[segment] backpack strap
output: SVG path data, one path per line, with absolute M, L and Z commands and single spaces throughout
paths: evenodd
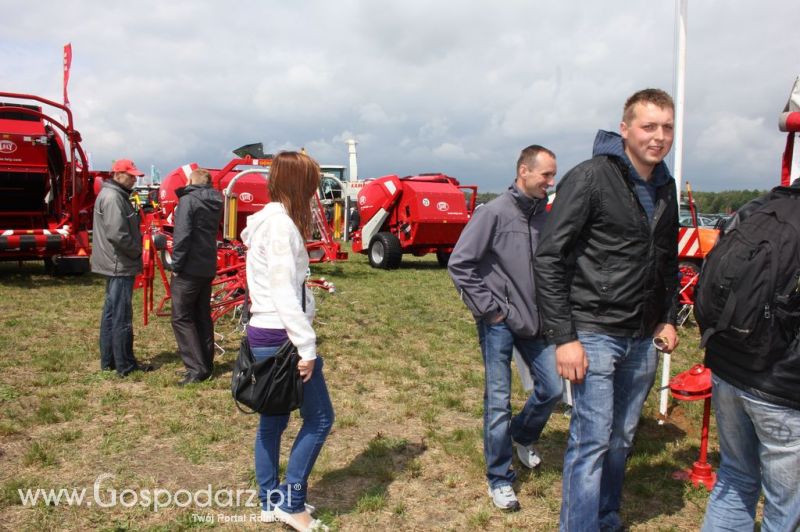
M 726 330 L 729 327 L 731 318 L 736 307 L 736 298 L 735 294 L 732 290 L 729 294 L 719 318 L 714 327 L 709 327 L 703 332 L 700 344 L 700 348 L 704 348 L 711 336 L 718 332 Z

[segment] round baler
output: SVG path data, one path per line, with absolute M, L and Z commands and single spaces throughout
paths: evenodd
M 402 177 L 389 175 L 368 182 L 359 193 L 357 198 L 360 226 L 353 236 L 352 251 L 367 254 L 371 265 L 376 268 L 394 269 L 399 267 L 403 254 L 422 256 L 429 253 L 436 253 L 439 264 L 444 267 L 460 235 L 470 218 L 475 206 L 477 187 L 472 185 L 463 186 L 454 178 L 441 173 Z

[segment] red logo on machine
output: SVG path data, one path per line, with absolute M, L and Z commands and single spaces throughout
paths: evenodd
M 245 203 L 251 203 L 253 200 L 253 195 L 248 192 L 244 192 L 239 195 L 240 202 L 241 201 Z
M 448 203 L 444 201 L 440 201 L 439 203 L 438 201 L 436 208 L 440 211 L 445 212 L 449 210 L 449 205 Z
M 9 154 L 15 152 L 17 149 L 17 145 L 13 142 L 9 140 L 0 140 L 0 153 L 5 153 Z

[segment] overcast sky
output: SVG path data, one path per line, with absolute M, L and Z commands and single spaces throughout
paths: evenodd
M 73 57 L 69 94 L 76 123 L 96 169 L 109 169 L 112 158 L 131 157 L 142 168 L 156 167 L 164 174 L 189 161 L 215 169 L 227 163 L 235 147 L 261 140 L 268 151 L 303 147 L 323 164 L 347 164 L 346 138 L 358 139 L 360 177 L 440 171 L 487 191 L 501 191 L 512 181 L 518 150 L 532 143 L 543 144 L 558 154 L 559 176 L 590 155 L 597 128 L 617 131 L 623 102 L 633 91 L 650 86 L 675 92 L 675 3 L 669 0 L 492 1 L 379 0 L 261 1 L 0 1 L 0 91 L 32 93 L 61 100 L 62 45 L 72 42 Z M 779 183 L 780 158 L 786 138 L 776 123 L 800 68 L 800 36 L 793 2 L 785 0 L 689 0 L 684 174 L 695 190 L 767 188 Z

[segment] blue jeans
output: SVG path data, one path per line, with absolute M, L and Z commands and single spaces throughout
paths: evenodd
M 554 349 L 542 340 L 517 338 L 504 323 L 491 324 L 483 320 L 477 320 L 477 326 L 485 370 L 484 411 L 484 455 L 487 467 L 487 480 L 492 488 L 513 484 L 516 478 L 512 465 L 512 440 L 527 445 L 538 439 L 554 407 L 561 397 L 562 382 L 556 371 Z M 512 420 L 511 407 L 511 362 L 514 345 L 529 365 L 534 382 L 534 390 L 521 411 Z
M 304 400 L 299 412 L 303 419 L 303 424 L 295 439 L 287 465 L 285 482 L 280 484 L 279 469 L 281 437 L 288 424 L 289 415 L 261 415 L 255 441 L 255 474 L 263 509 L 268 510 L 278 507 L 289 513 L 303 512 L 306 497 L 308 478 L 334 421 L 334 413 L 323 374 L 323 359 L 318 357 L 310 380 L 303 385 Z M 254 357 L 258 360 L 274 355 L 278 347 L 252 347 Z
M 103 370 L 116 370 L 118 374 L 124 376 L 137 369 L 138 365 L 133 353 L 132 295 L 135 276 L 108 276 L 106 284 L 105 301 L 101 316 L 99 341 L 100 355 L 100 365 Z
M 623 528 L 619 513 L 626 461 L 631 450 L 644 401 L 654 382 L 658 359 L 651 337 L 631 338 L 579 332 L 578 336 L 586 354 L 589 365 L 583 384 L 572 384 L 573 406 L 571 415 L 570 430 L 563 468 L 560 531 L 579 531 L 616 530 Z
M 790 408 L 773 404 L 735 387 L 714 374 L 712 401 L 715 413 L 719 438 L 721 461 L 716 483 L 709 500 L 702 529 L 704 532 L 753 530 L 757 503 L 762 488 L 765 496 L 761 531 L 765 532 L 797 530 L 800 526 L 800 411 Z

